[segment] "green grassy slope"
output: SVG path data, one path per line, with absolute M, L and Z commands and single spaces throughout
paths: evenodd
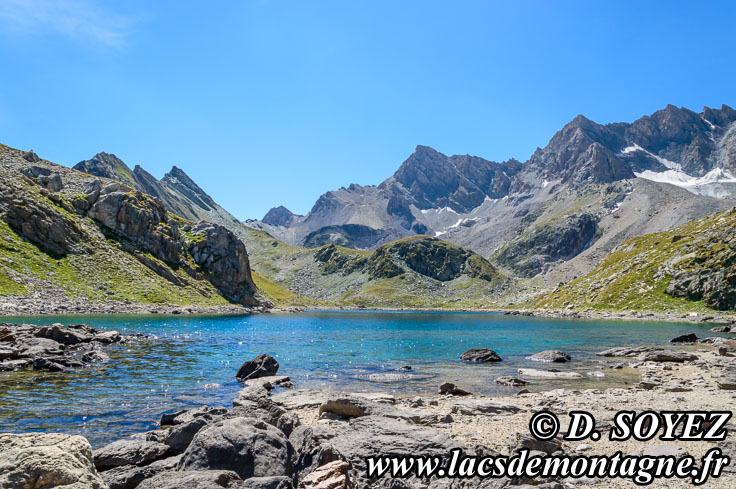
M 389 243 L 372 252 L 352 249 L 331 245 L 310 249 L 286 244 L 259 230 L 244 228 L 241 234 L 247 247 L 256 283 L 280 286 L 296 296 L 286 298 L 284 304 L 297 304 L 293 301 L 313 300 L 315 305 L 378 308 L 471 308 L 490 307 L 492 299 L 506 287 L 506 277 L 480 256 L 458 246 L 425 236 L 416 236 Z
M 736 233 L 736 214 L 733 209 L 696 220 L 669 231 L 640 236 L 622 243 L 588 274 L 537 297 L 522 306 L 547 309 L 571 309 L 609 311 L 633 310 L 655 312 L 711 312 L 715 309 L 713 300 L 708 295 L 688 294 L 676 294 L 668 289 L 673 276 L 681 274 L 694 274 L 698 277 L 720 276 L 719 272 L 723 272 L 722 283 L 714 283 L 712 291 L 721 295 L 736 282 L 734 271 L 734 248 Z

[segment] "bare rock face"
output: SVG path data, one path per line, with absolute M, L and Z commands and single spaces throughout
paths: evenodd
M 132 241 L 137 245 L 149 251 L 158 258 L 170 264 L 176 264 L 180 262 L 180 255 L 182 247 L 178 221 L 169 218 L 166 209 L 162 203 L 143 193 L 124 191 L 128 189 L 115 182 L 102 188 L 99 197 L 87 212 L 87 216 L 95 220 L 114 232 Z
M 5 208 L 5 219 L 9 226 L 45 251 L 58 256 L 77 253 L 84 253 L 88 251 L 84 243 L 88 238 L 85 232 L 70 218 L 64 215 L 62 209 L 57 209 L 52 205 L 46 205 L 40 201 L 27 198 L 20 195 L 0 196 L 0 208 Z
M 226 298 L 245 305 L 257 305 L 253 297 L 256 289 L 251 276 L 250 265 L 245 245 L 231 231 L 224 227 L 210 222 L 200 221 L 192 227 L 187 245 L 188 249 L 196 264 L 208 272 L 210 281 Z
M 96 472 L 92 459 L 92 450 L 87 440 L 80 436 L 56 434 L 27 433 L 29 434 L 0 434 L 0 487 L 44 489 L 56 488 L 93 489 L 108 489 L 107 485 Z

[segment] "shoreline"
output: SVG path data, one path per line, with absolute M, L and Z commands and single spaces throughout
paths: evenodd
M 445 456 L 452 447 L 460 447 L 467 453 L 479 455 L 511 455 L 522 446 L 549 455 L 611 455 L 617 451 L 630 455 L 691 455 L 699 459 L 708 450 L 716 446 L 732 457 L 736 454 L 736 445 L 728 441 L 721 443 L 648 440 L 611 442 L 606 435 L 597 440 L 539 442 L 528 435 L 530 415 L 547 409 L 557 415 L 565 429 L 569 411 L 587 411 L 593 415 L 603 433 L 610 429 L 616 411 L 731 410 L 735 397 L 736 380 L 727 373 L 736 367 L 736 342 L 729 340 L 722 344 L 661 344 L 641 350 L 636 347 L 616 349 L 615 355 L 602 355 L 601 359 L 611 365 L 622 362 L 640 373 L 639 383 L 630 386 L 599 389 L 553 388 L 528 393 L 519 385 L 514 395 L 446 394 L 403 395 L 380 392 L 355 392 L 300 388 L 260 356 L 249 362 L 251 369 L 265 369 L 258 376 L 244 380 L 229 408 L 204 406 L 162 415 L 160 428 L 118 440 L 90 452 L 95 476 L 112 487 L 175 488 L 183 471 L 195 469 L 204 477 L 223 470 L 239 470 L 236 463 L 208 458 L 206 446 L 219 436 L 231 436 L 253 425 L 275 445 L 293 446 L 296 455 L 282 476 L 290 482 L 282 487 L 320 488 L 308 485 L 310 474 L 329 470 L 325 476 L 353 483 L 335 488 L 386 488 L 364 478 L 364 457 L 396 450 Z M 582 479 L 555 487 L 624 489 L 638 487 L 627 479 Z M 688 479 L 669 479 L 648 487 L 674 489 L 693 487 Z M 712 482 L 713 487 L 736 487 L 736 475 L 732 469 Z M 440 479 L 439 486 L 410 480 L 398 489 L 445 488 Z M 658 352 L 689 354 L 688 358 L 674 361 L 648 354 Z M 5 437 L 70 437 L 57 434 L 0 434 L 0 441 Z M 540 364 L 540 369 L 566 370 L 564 364 Z M 141 463 L 137 457 L 143 450 L 152 452 L 151 458 Z M 252 481 L 252 475 L 238 473 L 236 480 Z M 334 460 L 348 464 L 340 470 L 333 470 Z M 326 450 L 340 456 L 316 457 Z M 272 486 L 248 485 L 227 487 L 263 488 Z M 541 378 L 531 380 L 538 385 L 548 382 Z M 488 488 L 483 483 L 463 487 Z M 157 485 L 168 478 L 171 485 Z
M 0 317 L 57 315 L 62 316 L 113 315 L 243 315 L 261 313 L 296 313 L 308 311 L 361 312 L 401 312 L 494 313 L 542 318 L 629 321 L 671 322 L 725 324 L 736 322 L 736 313 L 729 313 L 714 311 L 705 313 L 699 312 L 604 311 L 589 311 L 536 309 L 492 308 L 423 308 L 389 307 L 374 308 L 358 306 L 317 306 L 313 307 L 291 306 L 281 307 L 229 305 L 207 306 L 193 305 L 131 303 L 118 301 L 104 302 L 90 302 L 84 299 L 72 302 L 64 302 L 23 296 L 0 297 Z

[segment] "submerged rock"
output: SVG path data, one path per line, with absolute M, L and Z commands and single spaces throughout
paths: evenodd
M 462 389 L 458 387 L 454 384 L 449 382 L 445 382 L 439 386 L 438 394 L 442 394 L 460 396 L 472 395 L 471 393 Z
M 495 382 L 501 385 L 515 387 L 528 385 L 530 383 L 524 380 L 517 377 L 507 376 L 503 376 L 496 378 Z
M 523 368 L 518 370 L 518 374 L 524 376 L 535 378 L 545 378 L 549 379 L 566 378 L 583 378 L 582 374 L 575 372 L 565 372 L 549 371 L 534 369 Z

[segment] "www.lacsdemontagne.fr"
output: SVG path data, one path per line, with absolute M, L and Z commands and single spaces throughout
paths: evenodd
M 731 460 L 717 448 L 712 448 L 702 458 L 699 463 L 693 456 L 646 456 L 624 455 L 620 452 L 610 455 L 578 456 L 530 455 L 529 450 L 523 449 L 512 455 L 485 456 L 481 457 L 464 455 L 461 449 L 450 450 L 448 457 L 430 456 L 375 456 L 366 458 L 368 478 L 386 477 L 405 478 L 413 476 L 420 478 L 518 478 L 522 477 L 533 478 L 613 478 L 628 479 L 639 485 L 647 485 L 658 479 L 690 479 L 694 485 L 702 485 L 711 477 L 719 477 Z

